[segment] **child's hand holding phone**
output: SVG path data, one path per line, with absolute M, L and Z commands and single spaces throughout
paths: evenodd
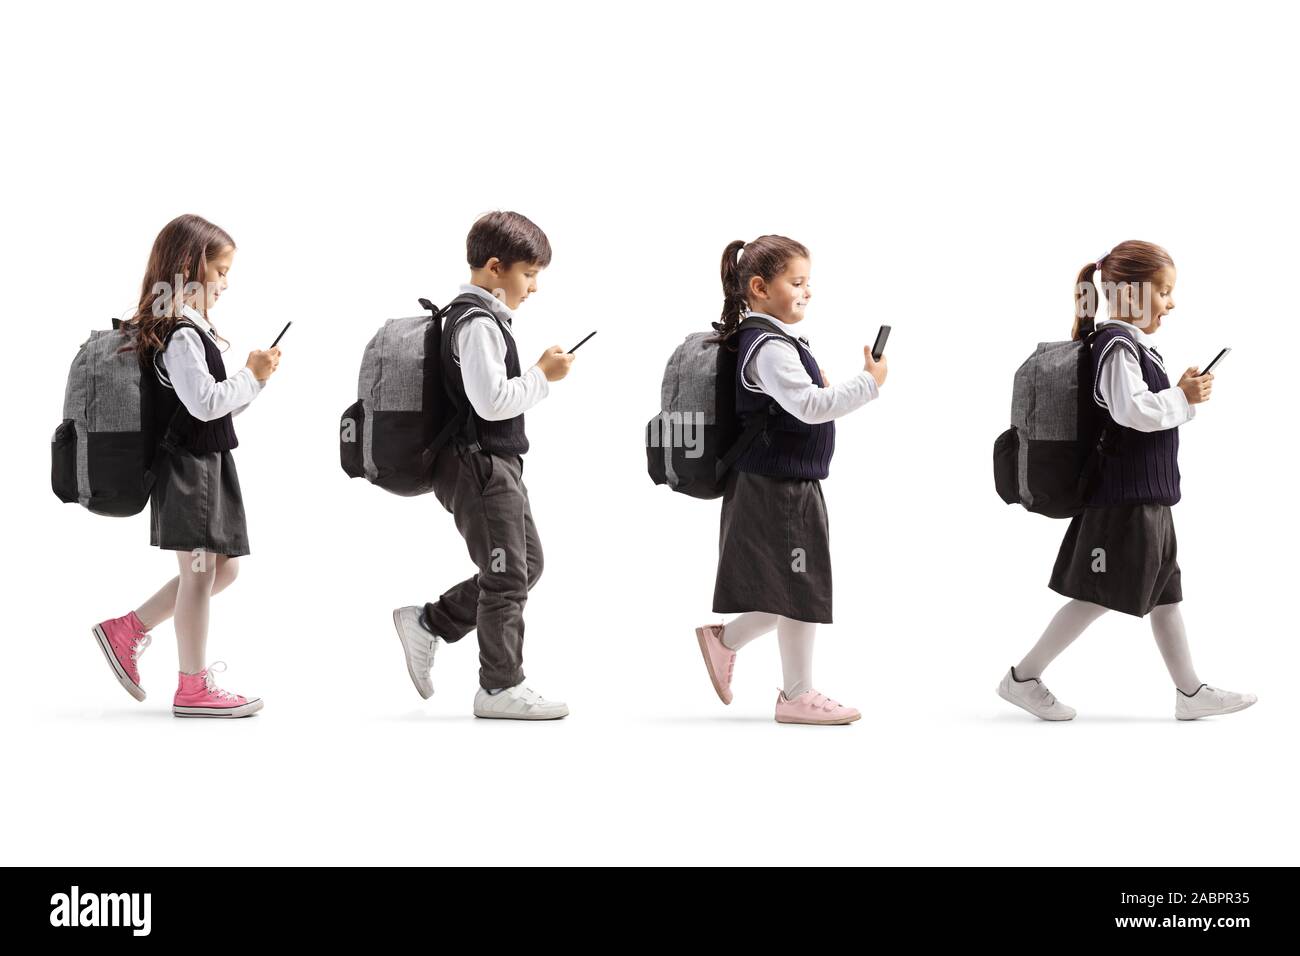
M 566 351 L 559 345 L 553 345 L 545 351 L 536 363 L 542 370 L 548 382 L 553 382 L 565 378 L 575 357 L 572 353 Z
M 883 385 L 888 375 L 888 365 L 884 355 L 884 350 L 891 329 L 890 325 L 882 325 L 879 330 L 874 345 L 869 347 L 864 347 L 864 368 L 875 380 L 878 387 Z
M 1178 383 L 1178 387 L 1183 391 L 1189 404 L 1198 404 L 1210 400 L 1214 376 L 1212 373 L 1200 374 L 1196 366 L 1187 369 Z
M 255 378 L 260 382 L 264 382 L 277 370 L 281 351 L 277 348 L 267 350 L 257 350 L 250 352 L 245 366 L 252 370 Z

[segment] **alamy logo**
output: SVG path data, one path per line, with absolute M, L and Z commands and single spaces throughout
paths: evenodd
M 703 454 L 705 415 L 702 411 L 692 412 L 673 411 L 659 413 L 659 427 L 649 429 L 647 436 L 647 447 L 660 447 L 683 448 L 687 459 L 700 458 Z
M 51 898 L 50 924 L 56 927 L 131 927 L 134 936 L 149 936 L 151 924 L 151 893 L 93 893 L 81 894 L 78 886 L 72 885 L 70 893 L 56 893 Z

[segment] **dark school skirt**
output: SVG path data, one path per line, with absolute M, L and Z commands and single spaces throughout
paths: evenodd
M 231 557 L 250 554 L 243 500 L 234 460 L 230 451 L 196 452 L 179 449 L 172 454 L 163 454 L 151 493 L 151 544 L 165 550 L 192 551 L 199 549 Z
M 1177 544 L 1170 506 L 1155 504 L 1134 504 L 1089 508 L 1071 520 L 1059 551 L 1048 587 L 1063 595 L 1140 617 L 1149 613 L 1156 606 L 1182 601 L 1181 574 L 1177 559 Z
M 734 470 L 726 482 L 721 511 L 718 566 L 712 612 L 717 613 L 769 612 L 803 622 L 832 623 L 832 581 L 827 510 L 818 479 L 776 478 Z

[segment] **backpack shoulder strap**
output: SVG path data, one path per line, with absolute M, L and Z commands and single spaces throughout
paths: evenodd
M 160 364 L 163 352 L 166 350 L 175 334 L 182 328 L 191 328 L 197 333 L 201 333 L 198 327 L 188 320 L 182 318 L 171 328 L 163 339 L 161 346 L 154 351 L 151 362 L 158 382 L 166 388 L 173 389 L 172 383 L 164 365 Z
M 1120 328 L 1116 332 L 1106 337 L 1100 346 L 1101 351 L 1095 358 L 1095 369 L 1100 370 L 1111 350 L 1118 347 L 1122 350 L 1127 351 L 1136 359 L 1141 360 L 1140 344 L 1135 339 L 1127 330 Z M 1101 407 L 1106 407 L 1101 397 L 1095 375 L 1092 384 L 1092 396 L 1096 404 Z M 1101 330 L 1094 332 L 1088 341 L 1090 350 L 1096 349 L 1096 341 L 1107 327 L 1103 326 Z
M 717 480 L 721 481 L 723 476 L 752 443 L 760 432 L 764 431 L 772 419 L 781 412 L 780 406 L 770 396 L 766 409 L 767 414 L 755 414 L 750 417 L 739 436 L 718 460 L 715 472 Z M 737 328 L 737 331 L 756 328 L 764 332 L 751 345 L 737 366 L 737 374 L 742 387 L 750 388 L 744 381 L 744 369 L 753 355 L 762 344 L 771 339 L 779 338 L 787 340 L 797 349 L 798 345 L 793 337 L 778 328 L 768 320 L 756 317 L 751 317 L 743 320 Z
M 431 447 L 435 452 L 454 436 L 463 435 L 465 447 L 470 450 L 477 450 L 479 446 L 476 426 L 469 401 L 462 402 L 451 387 L 450 378 L 446 373 L 453 360 L 459 366 L 459 361 L 453 357 L 450 342 L 441 357 L 443 390 L 455 410 L 433 441 Z M 481 315 L 492 319 L 502 329 L 501 319 L 484 306 L 478 296 L 472 293 L 461 293 L 437 314 L 436 320 L 439 324 L 439 336 L 451 336 L 462 321 Z M 444 317 L 448 322 L 443 325 Z
M 501 319 L 489 309 L 484 306 L 477 296 L 466 293 L 451 301 L 442 313 L 450 324 L 446 327 L 449 332 L 454 329 L 463 321 L 482 315 L 492 319 L 500 329 L 502 325 Z
M 760 347 L 769 341 L 776 339 L 783 339 L 791 344 L 798 352 L 800 348 L 799 339 L 780 329 L 773 323 L 765 319 L 754 317 L 745 319 L 738 327 L 738 331 L 745 329 L 758 329 L 762 332 L 751 344 L 737 367 L 738 380 L 743 387 L 751 391 L 759 391 L 752 388 L 745 382 L 744 371 Z

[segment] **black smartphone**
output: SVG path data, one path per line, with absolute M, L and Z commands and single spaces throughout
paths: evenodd
M 886 344 L 892 327 L 889 325 L 882 325 L 879 329 L 872 351 L 872 356 L 875 361 L 879 361 L 883 355 Z
M 1209 374 L 1226 355 L 1231 351 L 1231 347 L 1225 347 L 1220 351 L 1206 368 L 1199 373 L 1202 375 Z
M 275 349 L 281 339 L 292 323 L 291 319 L 284 327 L 279 335 L 275 339 L 269 349 Z
M 568 350 L 569 354 L 574 352 L 583 344 L 596 334 L 596 331 L 593 331 L 572 348 Z

